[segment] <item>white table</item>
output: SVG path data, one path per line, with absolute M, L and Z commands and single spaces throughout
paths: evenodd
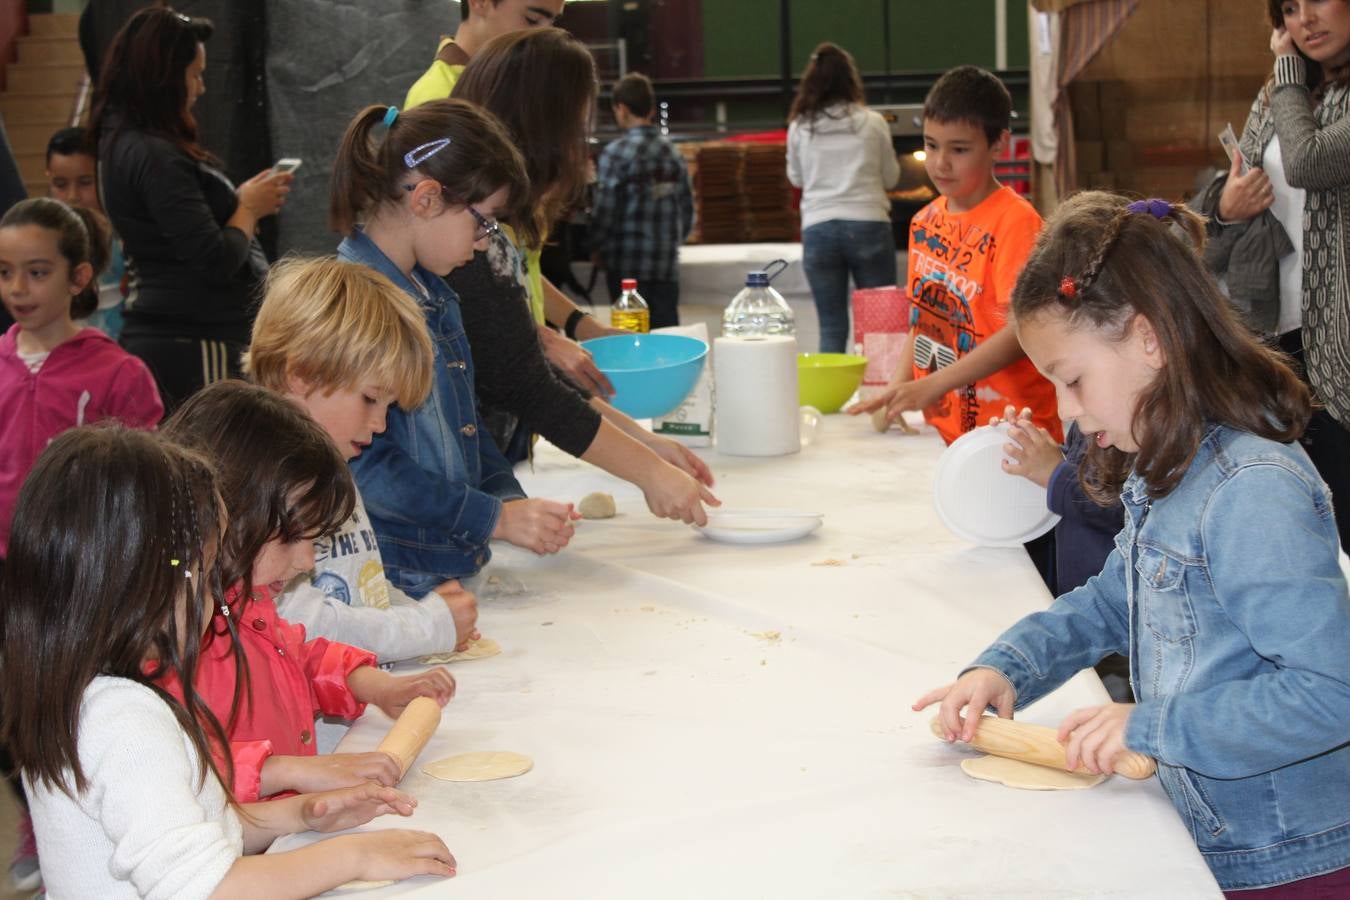
M 413 770 L 401 786 L 421 800 L 410 826 L 440 833 L 460 861 L 455 883 L 415 879 L 361 896 L 583 897 L 1216 897 L 1218 889 L 1158 784 L 1114 778 L 1092 791 L 1036 794 L 969 780 L 958 767 L 969 751 L 939 743 L 909 705 L 920 693 L 951 678 L 1004 627 L 1050 599 L 1022 550 L 976 549 L 947 534 L 931 508 L 929 484 L 942 446 L 936 436 L 875 435 L 866 420 L 829 416 L 820 439 L 796 456 L 773 459 L 729 458 L 709 452 L 723 501 L 740 506 L 790 506 L 824 511 L 824 528 L 795 543 L 758 547 L 717 545 L 684 526 L 652 519 L 636 490 L 545 446 L 523 479 L 532 495 L 574 500 L 597 488 L 614 493 L 621 516 L 583 524 L 566 552 L 548 560 L 500 549 L 482 586 L 481 629 L 506 649 L 500 657 L 454 665 L 459 691 L 421 761 L 472 750 L 513 750 L 533 756 L 535 770 L 516 779 L 472 785 L 442 783 Z M 1096 676 L 1088 671 L 1021 715 L 1024 720 L 1053 725 L 1072 708 L 1107 699 Z M 351 729 L 341 749 L 373 750 L 390 722 L 373 709 Z M 304 834 L 277 842 L 280 850 L 315 838 Z M 386 817 L 366 827 L 405 825 Z

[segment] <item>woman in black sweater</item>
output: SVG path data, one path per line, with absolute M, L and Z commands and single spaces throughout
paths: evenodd
M 91 134 L 96 142 L 102 204 L 122 240 L 132 280 L 121 343 L 145 361 L 156 378 L 168 412 L 206 383 L 240 374 L 240 355 L 248 343 L 256 289 L 268 265 L 255 236 L 258 221 L 280 210 L 293 177 L 263 172 L 236 188 L 219 168 L 219 162 L 198 144 L 192 106 L 204 91 L 205 42 L 214 30 L 209 19 L 188 18 L 164 6 L 136 12 L 121 30 L 106 53 L 96 95 Z
M 514 440 L 527 446 L 531 431 L 542 435 L 564 450 L 640 487 L 654 515 L 705 525 L 704 503 L 720 505 L 708 488 L 714 479 L 705 463 L 683 445 L 648 431 L 598 397 L 591 397 L 557 374 L 546 360 L 524 287 L 523 256 L 511 238 L 526 246 L 539 244 L 558 210 L 566 206 L 585 178 L 586 160 L 584 138 L 596 84 L 592 57 L 584 45 L 563 31 L 545 27 L 498 36 L 477 53 L 462 74 L 451 96 L 478 104 L 500 118 L 525 158 L 530 181 L 531 221 L 513 221 L 513 235 L 493 234 L 487 252 L 477 252 L 473 261 L 450 274 L 446 280 L 461 298 L 462 315 L 475 366 L 475 383 L 485 422 L 505 452 Z M 577 330 L 577 314 L 565 324 L 569 338 Z

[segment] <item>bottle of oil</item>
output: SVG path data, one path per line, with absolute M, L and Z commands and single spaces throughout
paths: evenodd
M 648 333 L 650 329 L 650 313 L 648 305 L 638 292 L 636 279 L 621 279 L 621 296 L 612 304 L 611 323 L 613 327 L 623 329 L 637 333 Z

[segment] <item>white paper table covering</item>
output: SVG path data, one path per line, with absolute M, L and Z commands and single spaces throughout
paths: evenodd
M 771 459 L 721 457 L 706 451 L 727 505 L 819 509 L 827 515 L 823 529 L 795 543 L 761 547 L 717 545 L 684 526 L 651 518 L 637 490 L 543 445 L 523 479 L 531 495 L 574 500 L 597 488 L 616 494 L 619 518 L 584 522 L 566 552 L 546 560 L 501 547 L 481 587 L 481 629 L 504 647 L 502 656 L 453 667 L 460 689 L 421 761 L 472 750 L 513 750 L 534 756 L 535 770 L 517 779 L 472 785 L 437 782 L 414 769 L 402 785 L 421 800 L 411 820 L 383 818 L 365 828 L 410 826 L 440 833 L 460 863 L 453 883 L 415 879 L 361 896 L 586 897 L 1217 897 L 1220 893 L 1159 785 L 1116 779 L 1087 792 L 1029 793 L 971 781 L 958 768 L 967 752 L 936 741 L 910 703 L 922 692 L 949 679 L 1003 628 L 1050 599 L 1021 549 L 975 549 L 946 533 L 932 509 L 929 485 L 942 444 L 931 430 L 918 437 L 874 434 L 866 417 L 828 416 L 820 440 L 793 456 Z M 1018 717 L 1053 726 L 1071 709 L 1107 699 L 1098 679 L 1088 671 Z M 341 749 L 372 750 L 390 723 L 373 708 L 351 729 Z M 278 851 L 316 839 L 301 834 L 276 842 Z

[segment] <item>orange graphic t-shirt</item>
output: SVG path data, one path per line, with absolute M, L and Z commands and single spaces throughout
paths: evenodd
M 914 337 L 914 378 L 922 377 L 961 359 L 1007 324 L 1007 314 L 1015 281 L 1036 239 L 1043 220 L 1031 205 L 1006 186 L 1002 186 L 973 209 L 964 213 L 949 212 L 946 197 L 940 197 L 918 212 L 911 221 L 908 254 L 908 283 L 911 302 L 910 330 Z M 996 416 L 1003 416 L 1006 405 L 1031 409 L 1033 421 L 1063 441 L 1054 388 L 1025 357 L 979 381 L 945 394 L 937 403 L 924 411 L 925 419 L 936 427 L 947 444 Z

